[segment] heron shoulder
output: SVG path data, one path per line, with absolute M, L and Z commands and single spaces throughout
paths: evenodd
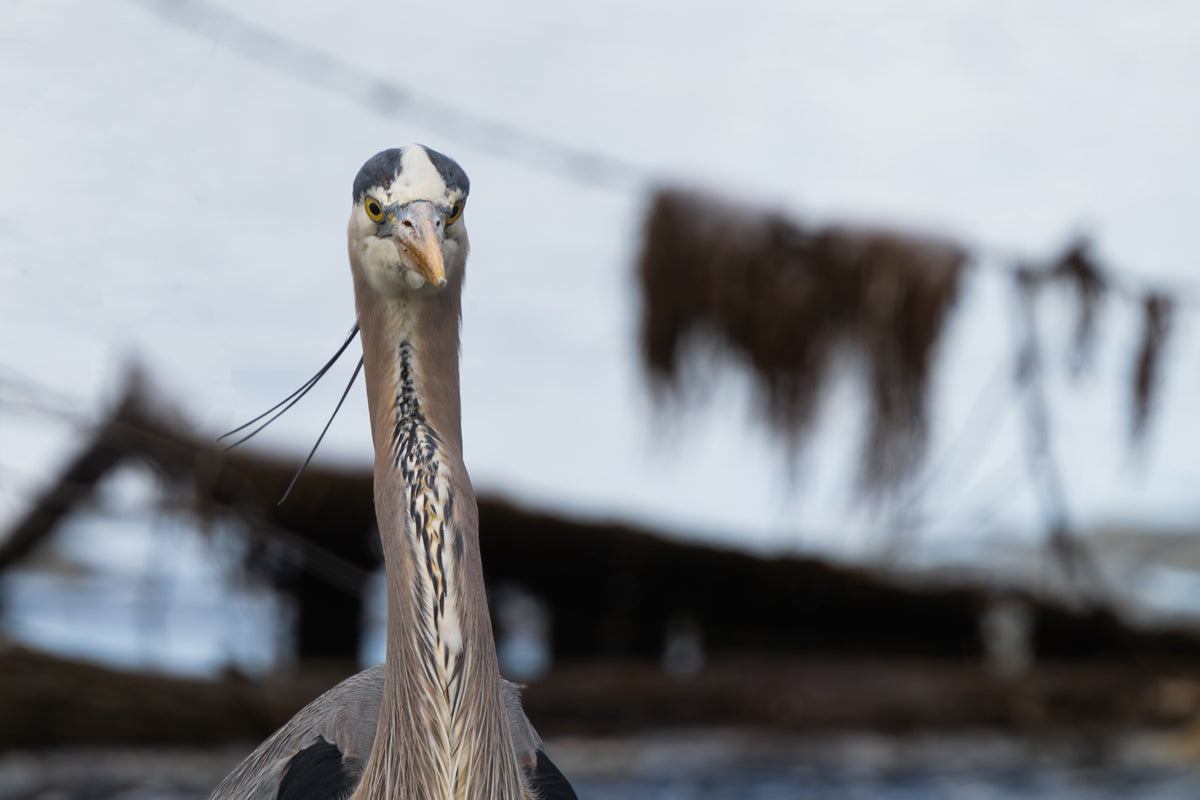
M 337 775 L 353 775 L 355 786 L 361 774 L 361 766 L 369 756 L 373 744 L 382 698 L 384 670 L 382 665 L 377 665 L 345 679 L 304 707 L 236 767 L 209 796 L 209 800 L 274 800 L 280 796 L 281 786 L 297 757 L 307 749 L 324 742 L 338 751 Z M 301 765 L 309 772 L 321 765 L 332 771 L 331 751 L 318 749 L 301 759 Z

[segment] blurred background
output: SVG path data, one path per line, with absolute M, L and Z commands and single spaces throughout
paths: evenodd
M 0 797 L 201 798 L 259 740 L 339 677 L 382 659 L 383 592 L 370 497 L 371 448 L 361 386 L 354 390 L 288 502 L 275 505 L 334 408 L 358 351 L 252 442 L 223 455 L 215 437 L 270 407 L 314 373 L 343 340 L 355 316 L 343 235 L 354 174 L 378 150 L 417 141 L 455 157 L 472 178 L 462 360 L 464 452 L 480 501 L 485 570 L 504 674 L 528 684 L 525 708 L 581 797 L 1186 798 L 1200 793 L 1200 634 L 1199 285 L 1192 246 L 1200 195 L 1200 16 L 1188 3 L 967 6 L 952 2 L 682 3 L 391 5 L 354 10 L 292 2 L 7 0 L 0 16 L 0 696 Z

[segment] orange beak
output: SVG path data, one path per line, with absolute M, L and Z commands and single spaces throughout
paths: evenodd
M 437 210 L 433 204 L 425 201 L 419 201 L 408 204 L 402 216 L 396 220 L 394 238 L 405 261 L 432 285 L 443 288 L 447 282 L 445 270 L 440 221 Z

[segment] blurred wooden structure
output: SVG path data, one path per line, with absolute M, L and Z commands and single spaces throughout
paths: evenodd
M 1004 729 L 1035 734 L 1069 730 L 1095 732 L 1183 726 L 1200 716 L 1200 683 L 1194 663 L 1116 659 L 1045 664 L 1018 681 L 996 676 L 969 661 L 925 658 L 745 657 L 716 658 L 695 675 L 684 680 L 644 661 L 613 659 L 564 663 L 524 692 L 524 705 L 544 735 L 627 733 L 663 728 L 746 726 L 786 731 L 868 730 L 907 731 Z M 235 741 L 256 742 L 273 731 L 303 705 L 344 675 L 330 670 L 284 672 L 257 683 L 233 675 L 217 681 L 199 681 L 121 672 L 10 647 L 0 649 L 0 751 L 61 747 L 139 745 L 167 747 L 206 746 Z
M 527 706 L 546 732 L 632 730 L 653 725 L 752 724 L 792 728 L 1014 725 L 1175 722 L 1200 708 L 1200 682 L 1194 681 L 1200 638 L 1185 630 L 1136 630 L 1107 609 L 1074 610 L 1016 590 L 998 595 L 1027 608 L 1035 667 L 1019 677 L 987 669 L 981 623 L 999 596 L 981 587 L 916 585 L 871 571 L 801 558 L 769 558 L 673 541 L 626 526 L 565 520 L 484 497 L 479 501 L 484 557 L 490 587 L 513 581 L 543 600 L 551 613 L 550 638 L 556 668 L 527 692 Z M 130 458 L 146 463 L 182 490 L 170 493 L 201 522 L 232 514 L 265 550 L 275 540 L 301 552 L 301 566 L 272 576 L 299 607 L 298 652 L 304 665 L 315 659 L 341 659 L 331 672 L 287 671 L 260 685 L 232 675 L 215 683 L 126 674 L 1 646 L 0 748 L 99 743 L 207 744 L 230 739 L 258 739 L 351 667 L 357 644 L 362 585 L 377 562 L 370 472 L 312 466 L 287 504 L 275 505 L 291 478 L 293 464 L 248 452 L 220 453 L 208 440 L 197 437 L 134 380 L 109 417 L 81 445 L 78 455 L 0 543 L 0 569 L 10 568 L 50 536 L 60 521 L 90 497 L 103 476 Z M 681 620 L 697 635 L 703 659 L 684 675 L 663 668 L 664 649 Z M 1196 702 L 1164 706 L 1159 700 L 1184 684 Z M 252 558 L 251 569 L 272 561 Z
M 848 654 L 978 658 L 984 650 L 979 621 L 999 596 L 1015 598 L 1029 610 L 1031 648 L 1038 658 L 1086 658 L 1122 654 L 1200 655 L 1199 640 L 1185 632 L 1135 630 L 1106 608 L 1069 608 L 1015 589 L 1002 592 L 980 587 L 919 585 L 862 568 L 835 565 L 811 558 L 763 558 L 740 552 L 674 541 L 620 524 L 575 521 L 519 508 L 487 495 L 479 500 L 484 564 L 490 587 L 514 582 L 543 600 L 550 611 L 550 643 L 555 659 L 622 657 L 658 661 L 671 631 L 682 622 L 697 631 L 706 654 Z M 297 654 L 302 658 L 355 658 L 358 648 L 362 588 L 379 561 L 369 470 L 336 470 L 314 463 L 286 504 L 276 504 L 292 477 L 293 463 L 247 451 L 221 453 L 210 441 L 198 437 L 133 380 L 121 401 L 48 490 L 0 543 L 0 571 L 12 565 L 48 536 L 63 517 L 92 494 L 100 478 L 125 460 L 137 458 L 186 490 L 171 494 L 186 503 L 201 525 L 222 515 L 234 516 L 256 544 L 248 567 L 263 569 L 298 604 Z M 298 553 L 299 565 L 273 571 L 271 558 L 261 557 L 276 540 Z

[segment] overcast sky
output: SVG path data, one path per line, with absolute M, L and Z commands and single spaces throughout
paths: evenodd
M 215 435 L 270 406 L 316 370 L 354 321 L 344 236 L 354 173 L 374 151 L 418 140 L 457 158 L 473 180 L 467 217 L 473 248 L 466 296 L 462 361 L 466 458 L 477 486 L 558 511 L 652 523 L 691 535 L 765 548 L 820 547 L 856 553 L 878 542 L 879 521 L 859 512 L 849 492 L 860 431 L 854 382 L 837 387 L 797 481 L 754 418 L 745 380 L 734 375 L 700 410 L 656 416 L 636 361 L 637 302 L 631 270 L 647 196 L 639 180 L 592 181 L 554 150 L 527 144 L 541 138 L 747 202 L 782 205 L 803 220 L 874 220 L 954 236 L 984 255 L 954 316 L 936 380 L 927 539 L 943 542 L 1039 527 L 1035 498 L 1026 486 L 1016 407 L 1004 386 L 1012 350 L 1005 281 L 985 267 L 1019 256 L 1048 257 L 1080 230 L 1094 234 L 1098 255 L 1137 291 L 1148 281 L 1186 287 L 1192 301 L 1175 326 L 1159 410 L 1143 453 L 1126 449 L 1127 381 L 1139 320 L 1122 302 L 1110 302 L 1093 375 L 1077 385 L 1057 376 L 1050 387 L 1055 442 L 1072 515 L 1082 526 L 1133 520 L 1192 526 L 1200 515 L 1198 292 L 1194 239 L 1200 203 L 1200 15 L 1191 4 L 885 2 L 716 4 L 675 2 L 376 4 L 367 9 L 283 1 L 216 4 L 18 0 L 0 7 L 0 521 L 12 517 L 70 451 L 76 430 L 61 417 L 24 410 L 30 380 L 54 393 L 55 406 L 95 415 L 113 395 L 123 364 L 135 358 L 202 431 Z M 303 457 L 353 366 L 350 358 L 337 378 L 278 423 L 262 443 Z M 361 387 L 329 434 L 322 457 L 367 465 L 371 448 Z M 1070 329 L 1065 305 L 1047 304 L 1048 332 Z

